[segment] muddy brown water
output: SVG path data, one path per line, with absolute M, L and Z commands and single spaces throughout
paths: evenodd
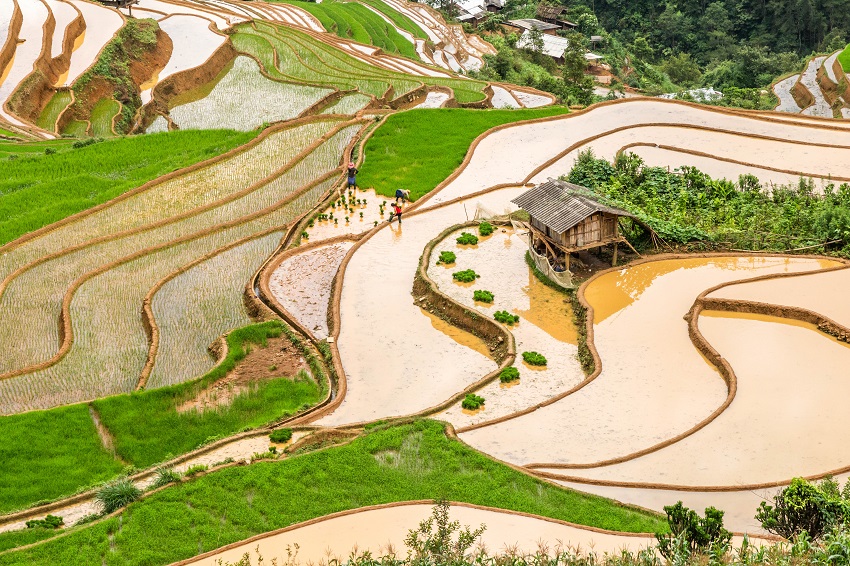
M 844 409 L 850 390 L 846 368 L 850 366 L 850 345 L 819 332 L 814 326 L 798 321 L 759 315 L 705 311 L 698 322 L 704 336 L 732 366 L 738 378 L 737 394 L 731 405 L 715 420 L 693 435 L 659 451 L 626 463 L 590 470 L 576 470 L 575 476 L 630 482 L 644 482 L 694 486 L 736 486 L 789 480 L 794 477 L 817 475 L 845 466 L 850 459 L 850 413 Z
M 408 504 L 400 506 L 374 509 L 324 520 L 251 542 L 196 560 L 192 564 L 213 566 L 219 561 L 236 562 L 247 552 L 253 561 L 257 560 L 257 548 L 267 563 L 274 558 L 284 561 L 288 558 L 287 549 L 299 545 L 294 562 L 305 564 L 329 563 L 334 557 L 344 561 L 354 548 L 361 552 L 369 551 L 375 556 L 383 556 L 393 551 L 399 558 L 407 555 L 404 539 L 409 529 L 415 529 L 420 522 L 430 516 L 432 506 L 428 504 Z M 456 505 L 451 507 L 450 518 L 475 529 L 482 524 L 487 525 L 482 537 L 483 546 L 490 552 L 501 553 L 514 547 L 523 554 L 536 552 L 539 548 L 538 541 L 544 543 L 552 553 L 556 548 L 579 548 L 585 551 L 592 549 L 598 553 L 617 552 L 624 547 L 634 551 L 654 545 L 654 536 L 627 536 L 604 532 L 596 532 L 537 517 L 515 515 L 498 510 L 480 509 Z
M 587 287 L 586 298 L 596 312 L 595 343 L 602 360 L 602 371 L 597 379 L 565 399 L 516 419 L 462 434 L 463 440 L 493 456 L 516 464 L 539 463 L 591 463 L 624 456 L 652 446 L 688 430 L 709 416 L 727 397 L 727 388 L 715 368 L 707 363 L 689 340 L 685 316 L 698 293 L 719 283 L 765 274 L 819 269 L 820 261 L 805 258 L 731 257 L 727 258 L 695 258 L 650 262 L 615 271 L 598 278 Z

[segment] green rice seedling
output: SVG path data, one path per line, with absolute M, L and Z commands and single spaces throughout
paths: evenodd
M 91 127 L 92 135 L 103 138 L 115 136 L 112 128 L 113 118 L 120 113 L 121 105 L 116 100 L 109 98 L 104 98 L 97 103 L 94 107 L 91 114 Z
M 206 471 L 210 468 L 206 465 L 202 464 L 196 464 L 186 469 L 183 475 L 186 477 L 191 477 Z
M 500 382 L 504 383 L 508 383 L 519 379 L 520 375 L 519 371 L 516 367 L 510 366 L 502 370 L 499 375 Z
M 465 283 L 469 283 L 475 281 L 475 279 L 481 277 L 475 271 L 471 269 L 455 272 L 452 276 L 454 280 Z
M 268 450 L 267 452 L 261 453 L 254 453 L 250 459 L 252 463 L 256 461 L 263 460 L 273 460 L 277 458 L 277 454 L 276 451 Z
M 488 236 L 493 233 L 495 229 L 491 223 L 484 221 L 479 224 L 478 229 L 480 236 Z
M 96 500 L 100 503 L 105 514 L 109 514 L 139 499 L 142 493 L 129 479 L 124 478 L 108 484 L 99 489 L 96 495 Z
M 472 298 L 476 301 L 487 303 L 492 303 L 494 300 L 494 296 L 492 292 L 485 290 L 475 290 Z
M 48 514 L 44 519 L 38 519 L 26 521 L 26 525 L 28 529 L 38 528 L 51 529 L 57 529 L 64 525 L 64 518 Z
M 477 245 L 478 241 L 478 237 L 470 233 L 466 232 L 462 232 L 460 236 L 456 240 L 459 245 Z
M 546 358 L 542 355 L 536 352 L 532 351 L 528 351 L 522 353 L 523 360 L 530 365 L 535 366 L 546 366 L 547 362 Z
M 494 314 L 494 318 L 499 322 L 510 326 L 519 322 L 520 316 L 511 314 L 507 311 L 501 310 L 503 311 L 496 311 Z
M 449 251 L 441 251 L 438 258 L 437 263 L 439 265 L 450 265 L 456 263 L 456 253 Z
M 270 441 L 277 443 L 285 443 L 292 439 L 292 429 L 288 428 L 274 430 L 270 435 Z
M 161 467 L 156 469 L 156 476 L 149 489 L 155 489 L 173 483 L 178 483 L 181 479 L 181 474 L 178 472 L 170 468 L 163 468 Z
M 485 401 L 483 397 L 478 396 L 472 393 L 466 395 L 461 404 L 463 409 L 472 410 L 476 410 L 484 406 Z
M 72 100 L 71 92 L 67 90 L 62 90 L 55 93 L 43 110 L 37 121 L 38 126 L 50 132 L 55 132 L 56 124 L 60 114 L 68 107 Z

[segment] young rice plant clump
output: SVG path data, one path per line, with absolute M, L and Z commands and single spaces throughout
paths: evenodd
M 530 365 L 535 366 L 547 366 L 547 359 L 542 355 L 536 352 L 532 351 L 528 351 L 522 353 L 523 360 Z
M 462 232 L 460 236 L 456 240 L 458 244 L 463 245 L 478 245 L 478 237 L 473 234 L 466 232 Z
M 493 225 L 488 222 L 484 221 L 479 224 L 478 228 L 480 236 L 488 236 L 493 233 L 495 229 Z
M 469 283 L 480 277 L 480 276 L 471 269 L 455 272 L 452 276 L 454 280 L 465 283 Z
M 471 393 L 466 395 L 461 404 L 463 409 L 472 410 L 476 410 L 482 407 L 485 402 L 484 398 Z
M 96 498 L 100 503 L 103 509 L 104 514 L 109 514 L 135 501 L 140 497 L 142 492 L 128 478 L 123 478 L 104 486 L 96 493 Z
M 494 296 L 492 292 L 485 290 L 475 290 L 472 298 L 476 301 L 487 303 L 493 303 L 494 299 Z
M 511 314 L 507 311 L 502 310 L 494 312 L 494 318 L 499 322 L 510 326 L 519 322 L 520 316 Z
M 455 263 L 456 259 L 456 253 L 449 251 L 441 251 L 437 263 L 439 265 L 450 265 Z
M 501 371 L 499 376 L 500 382 L 504 383 L 508 383 L 519 379 L 520 375 L 519 370 L 515 367 L 512 366 L 505 368 Z
M 275 443 L 285 443 L 292 439 L 292 429 L 288 428 L 274 430 L 270 435 L 270 440 Z

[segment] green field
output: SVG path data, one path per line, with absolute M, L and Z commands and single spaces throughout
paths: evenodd
M 419 421 L 411 424 L 375 431 L 347 445 L 280 461 L 226 469 L 178 486 L 171 487 L 129 507 L 121 517 L 74 529 L 67 535 L 26 550 L 0 555 L 0 565 L 111 564 L 167 564 L 264 532 L 347 509 L 397 501 L 441 498 L 527 512 L 592 526 L 629 532 L 667 531 L 666 523 L 660 515 L 618 505 L 610 500 L 554 486 L 496 462 L 445 435 L 441 422 Z
M 850 44 L 848 44 L 843 51 L 839 54 L 837 59 L 841 65 L 845 73 L 850 73 Z
M 350 39 L 366 44 L 370 44 L 380 48 L 386 52 L 398 54 L 415 60 L 419 59 L 413 44 L 400 35 L 395 28 L 369 9 L 360 4 L 352 2 L 338 2 L 334 0 L 327 0 L 320 4 L 295 0 L 277 0 L 296 6 L 310 13 L 318 19 L 327 30 L 343 38 Z
M 123 462 L 116 459 L 103 448 L 91 418 L 88 405 L 80 404 L 43 411 L 0 417 L 0 435 L 4 440 L 0 448 L 0 477 L 6 478 L 0 485 L 0 513 L 30 506 L 39 501 L 56 499 L 115 477 L 127 464 L 141 468 L 189 451 L 214 438 L 229 436 L 245 429 L 258 427 L 294 413 L 307 405 L 316 403 L 327 387 L 307 380 L 274 379 L 261 382 L 255 389 L 236 398 L 229 407 L 214 411 L 177 413 L 176 407 L 228 373 L 244 355 L 247 344 L 263 345 L 268 337 L 275 337 L 287 330 L 278 322 L 268 322 L 235 330 L 228 335 L 229 352 L 224 361 L 198 380 L 170 387 L 105 398 L 92 403 L 100 415 L 101 420 L 114 438 L 116 452 Z M 321 367 L 312 359 L 312 373 L 325 381 Z
M 72 96 L 70 91 L 57 91 L 45 107 L 37 121 L 38 126 L 48 131 L 55 132 L 56 122 L 59 116 L 72 101 Z
M 116 100 L 109 98 L 104 98 L 97 103 L 92 110 L 91 116 L 92 130 L 92 135 L 96 137 L 112 137 L 116 135 L 113 129 L 113 119 L 121 110 L 121 105 Z
M 462 162 L 471 144 L 477 136 L 494 127 L 502 124 L 568 113 L 567 109 L 560 107 L 549 107 L 540 109 L 498 110 L 444 109 L 418 109 L 391 115 L 367 142 L 365 149 L 365 162 L 361 168 L 357 183 L 363 187 L 374 187 L 379 194 L 393 197 L 397 188 L 410 189 L 412 200 L 416 200 L 428 193 L 449 176 Z
M 7 153 L 0 182 L 0 244 L 8 242 L 22 235 L 107 201 L 162 175 L 213 157 L 246 143 L 256 136 L 257 132 L 244 133 L 225 130 L 173 132 L 111 140 L 76 149 L 65 140 L 20 144 L 10 143 L 0 144 L 0 154 Z M 55 154 L 45 155 L 47 147 L 57 150 Z
M 427 40 L 428 36 L 423 29 L 413 22 L 409 17 L 394 10 L 388 5 L 380 0 L 359 0 L 364 4 L 369 6 L 382 13 L 399 28 L 411 33 L 414 37 Z

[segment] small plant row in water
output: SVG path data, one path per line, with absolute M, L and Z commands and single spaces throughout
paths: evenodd
M 449 251 L 441 251 L 436 265 L 450 265 L 456 263 L 456 253 Z
M 478 245 L 478 237 L 473 234 L 466 232 L 462 232 L 460 236 L 456 240 L 457 243 L 461 245 Z
M 454 280 L 465 283 L 473 282 L 476 279 L 480 277 L 475 271 L 471 269 L 455 272 L 452 276 Z
M 494 318 L 499 322 L 510 326 L 519 322 L 520 317 L 517 315 L 513 315 L 507 311 L 501 310 L 494 313 Z
M 485 290 L 475 290 L 472 298 L 476 301 L 487 303 L 493 303 L 494 299 L 494 295 L 492 292 Z
M 519 379 L 520 375 L 519 370 L 515 367 L 511 366 L 503 369 L 500 373 L 499 378 L 501 383 L 507 383 L 515 381 Z
M 484 398 L 476 395 L 472 393 L 466 395 L 461 404 L 463 409 L 472 410 L 476 410 L 482 407 L 485 403 Z
M 31 529 L 35 528 L 54 529 L 58 529 L 64 525 L 64 519 L 61 517 L 48 514 L 44 519 L 37 519 L 26 521 L 27 528 Z
M 542 355 L 536 352 L 532 351 L 528 351 L 522 353 L 523 360 L 530 365 L 535 366 L 547 366 L 547 359 Z

